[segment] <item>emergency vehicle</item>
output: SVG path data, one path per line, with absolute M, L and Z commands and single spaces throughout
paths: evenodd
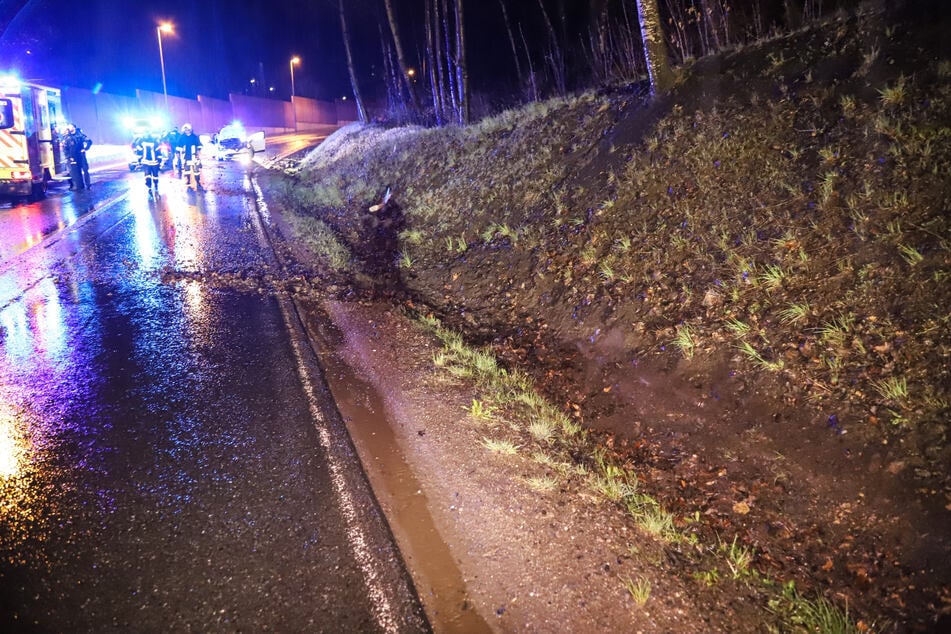
M 57 175 L 65 175 L 68 171 L 58 134 L 54 135 L 55 124 L 62 116 L 61 90 L 20 81 L 12 77 L 0 77 L 0 195 L 42 197 L 46 192 L 48 183 Z

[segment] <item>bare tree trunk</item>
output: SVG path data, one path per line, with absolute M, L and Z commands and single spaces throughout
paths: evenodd
M 465 40 L 463 0 L 456 0 L 455 6 L 456 10 L 457 71 L 459 87 L 459 112 L 458 120 L 461 125 L 468 125 L 470 118 L 470 104 L 468 84 L 468 75 Z
M 525 51 L 529 67 L 530 93 L 530 101 L 537 101 L 539 96 L 534 68 L 529 47 L 520 24 L 519 27 L 520 34 Z
M 598 36 L 598 53 L 603 65 L 601 71 L 604 77 L 610 76 L 610 62 L 606 62 L 609 58 L 609 54 L 607 42 L 610 26 L 608 11 L 608 4 L 604 1 L 598 11 L 597 9 L 596 28 L 596 32 Z M 594 15 L 598 3 L 592 3 L 592 14 Z
M 433 12 L 433 0 L 425 0 L 426 55 L 427 63 L 429 67 L 429 74 L 435 119 L 437 125 L 441 125 L 444 123 L 443 118 L 440 87 L 438 81 L 437 69 L 435 60 L 434 39 L 433 33 L 436 28 Z
M 405 120 L 407 109 L 407 99 L 404 93 L 404 82 L 400 79 L 398 70 L 394 59 L 393 46 L 389 40 L 385 38 L 382 23 L 378 23 L 378 28 L 383 50 L 383 61 L 385 81 L 387 92 L 388 105 L 387 110 L 390 117 L 399 121 Z
M 652 95 L 668 90 L 673 85 L 674 77 L 667 51 L 658 6 L 656 0 L 636 0 L 643 45 L 649 75 Z
M 458 98 L 458 90 L 456 84 L 456 73 L 452 65 L 455 59 L 453 52 L 451 37 L 451 30 L 449 20 L 449 15 L 448 0 L 442 0 L 443 35 L 445 50 L 445 57 L 447 64 L 447 72 L 449 92 L 451 99 L 453 112 L 457 114 L 459 109 Z
M 360 91 L 352 55 L 349 33 L 345 15 L 343 0 L 338 0 L 339 13 L 348 69 L 352 90 L 354 94 L 359 120 L 364 123 L 368 122 L 368 118 L 363 99 Z
M 567 93 L 567 89 L 564 64 L 564 56 L 558 38 L 548 14 L 544 6 L 543 0 L 537 0 L 541 11 L 549 34 L 550 44 L 550 49 L 549 60 L 557 90 L 560 96 L 564 97 Z
M 710 0 L 701 0 L 701 9 L 709 30 L 713 37 L 715 47 L 714 52 L 721 50 L 723 47 L 719 26 L 719 8 L 715 2 L 711 4 Z
M 501 9 L 512 51 L 519 85 L 523 84 L 523 76 L 519 57 L 511 24 L 505 4 L 505 0 L 499 0 L 499 4 Z
M 408 71 L 409 70 L 403 50 L 399 29 L 393 9 L 393 5 L 392 0 L 384 0 L 384 3 L 396 51 L 397 60 L 403 83 L 410 98 L 411 105 L 415 115 L 419 115 L 420 109 L 419 104 Z
M 443 48 L 444 32 L 445 26 L 443 22 L 444 12 L 445 8 L 441 0 L 433 0 L 434 18 L 434 53 L 436 57 L 436 61 L 438 74 L 437 82 L 440 98 L 441 117 L 444 121 L 449 119 L 447 113 L 450 106 L 451 96 L 447 95 L 446 88 L 447 84 L 446 73 L 446 54 Z

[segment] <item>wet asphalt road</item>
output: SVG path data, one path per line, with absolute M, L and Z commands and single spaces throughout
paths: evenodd
M 149 199 L 140 175 L 119 171 L 97 174 L 92 191 L 74 193 L 55 188 L 42 204 L 0 206 L 0 631 L 84 632 L 257 631 L 314 632 L 425 631 L 428 626 L 339 421 L 305 341 L 295 334 L 295 307 L 285 296 L 244 279 L 255 270 L 277 271 L 259 208 L 255 205 L 247 166 L 226 162 L 205 167 L 209 191 L 197 194 L 164 175 L 160 199 Z

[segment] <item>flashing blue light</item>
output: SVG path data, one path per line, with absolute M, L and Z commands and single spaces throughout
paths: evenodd
M 21 85 L 21 83 L 18 77 L 12 74 L 6 74 L 4 75 L 0 75 L 0 90 L 4 93 L 19 93 Z

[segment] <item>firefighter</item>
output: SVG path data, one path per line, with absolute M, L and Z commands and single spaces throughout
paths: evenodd
M 178 138 L 178 147 L 182 149 L 181 161 L 182 159 L 186 186 L 193 186 L 200 191 L 204 189 L 200 181 L 201 173 L 200 152 L 202 145 L 198 135 L 194 134 L 191 124 L 185 122 L 181 129 L 181 133 Z
M 135 149 L 137 153 L 141 158 L 141 164 L 145 173 L 145 181 L 150 197 L 158 196 L 159 172 L 159 167 L 162 161 L 160 140 L 156 135 L 149 130 L 147 130 L 135 140 Z
M 180 179 L 182 172 L 181 153 L 179 143 L 180 134 L 178 127 L 172 127 L 166 134 L 163 140 L 167 143 L 171 156 L 171 167 L 175 172 Z
M 68 123 L 66 130 L 66 135 L 63 141 L 63 145 L 69 166 L 70 176 L 70 189 L 82 190 L 91 187 L 91 180 L 86 152 L 93 143 L 74 123 Z

